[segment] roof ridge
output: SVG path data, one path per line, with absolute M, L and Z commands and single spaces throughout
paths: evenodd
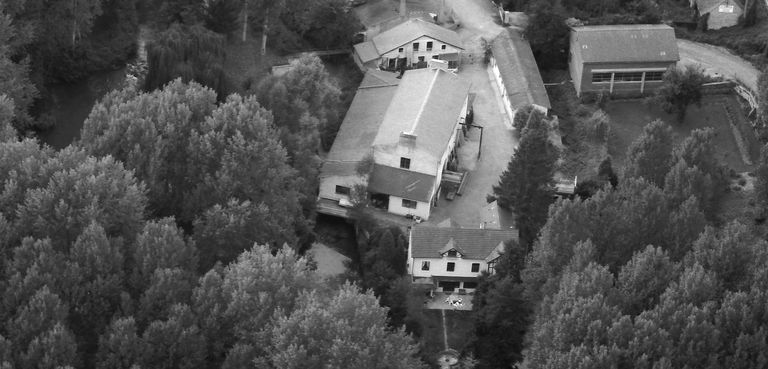
M 429 87 L 421 104 L 418 112 L 410 129 L 409 133 L 413 133 L 416 129 L 430 97 L 438 76 L 440 72 L 440 69 L 435 69 L 434 75 L 430 83 Z

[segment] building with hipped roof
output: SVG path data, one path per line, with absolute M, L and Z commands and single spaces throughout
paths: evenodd
M 606 92 L 613 95 L 636 96 L 651 93 L 661 86 L 663 74 L 670 68 L 674 67 L 680 59 L 674 29 L 666 25 L 604 25 L 572 27 L 570 41 L 569 67 L 572 80 L 578 96 L 586 92 Z
M 460 37 L 456 32 L 432 23 L 419 19 L 411 19 L 375 36 L 370 40 L 354 45 L 353 57 L 357 65 L 362 69 L 371 69 L 398 70 L 405 67 L 410 68 L 424 66 L 432 59 L 437 59 L 446 61 L 450 70 L 457 70 L 461 53 L 464 49 Z
M 494 273 L 499 258 L 505 251 L 505 242 L 518 239 L 516 230 L 487 229 L 447 228 L 418 225 L 411 228 L 409 239 L 407 273 L 411 276 L 414 283 L 432 285 L 440 292 L 452 292 L 460 288 L 471 293 L 477 286 L 478 279 L 483 272 Z
M 393 214 L 418 216 L 427 220 L 440 192 L 443 172 L 456 157 L 455 151 L 461 130 L 460 125 L 466 119 L 470 83 L 451 72 L 434 68 L 407 70 L 400 80 L 395 73 L 373 70 L 367 72 L 343 121 L 333 145 L 321 169 L 318 212 L 348 218 L 347 208 L 351 205 L 351 193 L 356 184 L 366 184 L 372 204 Z M 361 175 L 357 169 L 358 165 L 370 159 L 373 164 L 369 175 Z

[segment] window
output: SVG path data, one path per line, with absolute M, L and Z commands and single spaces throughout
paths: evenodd
M 646 72 L 645 79 L 645 81 L 662 81 L 663 79 L 664 71 L 653 71 L 651 72 Z
M 401 157 L 400 162 L 400 168 L 407 169 L 411 168 L 410 167 L 410 160 L 409 158 Z
M 417 208 L 417 202 L 412 200 L 404 199 L 402 199 L 402 207 L 406 208 L 415 209 Z
M 472 263 L 471 268 L 471 272 L 475 273 L 479 272 L 480 264 L 478 263 Z
M 439 54 L 436 54 L 432 56 L 432 59 L 439 59 Z
M 419 51 L 419 44 L 420 43 L 417 42 L 413 43 L 413 51 Z
M 448 61 L 448 68 L 451 69 L 457 69 L 458 67 L 458 61 L 452 60 L 453 61 Z
M 441 46 L 441 50 L 446 50 L 446 45 L 444 44 L 442 45 Z
M 431 51 L 433 47 L 433 42 L 429 41 L 426 44 L 426 49 L 427 51 Z
M 455 269 L 455 263 L 451 262 L 448 262 L 447 265 L 447 269 L 445 269 L 449 272 L 453 272 Z
M 592 83 L 601 83 L 610 82 L 612 73 L 608 72 L 609 73 L 593 73 L 592 76 Z
M 337 185 L 336 184 L 335 190 L 336 194 L 346 195 L 350 195 L 350 188 L 348 187 Z
M 494 274 L 495 270 L 495 267 L 496 261 L 492 261 L 488 263 L 487 269 L 489 274 Z
M 401 53 L 404 51 L 404 47 L 403 49 L 402 47 L 398 49 L 398 52 Z
M 468 289 L 473 289 L 477 288 L 477 282 L 463 282 L 463 288 Z
M 642 78 L 643 72 L 617 72 L 614 77 L 614 81 L 617 82 L 641 82 Z
M 423 62 L 425 61 L 425 57 L 423 56 L 419 56 L 418 58 L 418 62 Z
M 430 261 L 422 261 L 421 271 L 428 271 L 430 268 Z
M 447 256 L 450 257 L 457 257 L 458 254 L 456 250 L 450 250 L 447 252 Z

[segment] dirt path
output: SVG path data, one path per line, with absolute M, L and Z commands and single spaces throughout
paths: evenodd
M 712 45 L 704 44 L 682 39 L 677 40 L 681 61 L 681 63 L 693 63 L 701 65 L 704 69 L 712 74 L 716 73 L 739 81 L 753 91 L 757 91 L 757 80 L 759 73 L 757 69 L 749 62 L 733 54 L 724 48 Z
M 489 0 L 446 0 L 448 5 L 453 9 L 456 17 L 460 22 L 462 28 L 466 28 L 475 31 L 480 37 L 484 37 L 490 39 L 494 37 L 503 30 L 503 27 L 496 23 L 495 18 L 496 11 Z

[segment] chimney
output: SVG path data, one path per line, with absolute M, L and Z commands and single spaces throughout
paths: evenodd
M 399 144 L 402 146 L 409 147 L 411 148 L 415 146 L 415 142 L 417 137 L 415 134 L 406 132 L 402 132 L 400 133 Z
M 406 0 L 400 0 L 400 8 L 399 10 L 401 17 L 407 18 L 407 11 L 406 4 Z

